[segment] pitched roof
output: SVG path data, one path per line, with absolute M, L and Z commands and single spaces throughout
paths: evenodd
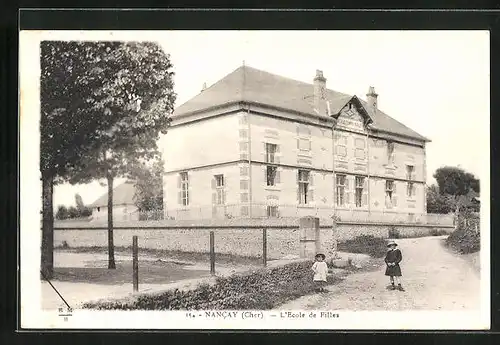
M 310 115 L 321 116 L 313 109 L 313 85 L 270 73 L 247 66 L 241 66 L 174 110 L 173 118 L 205 110 L 213 107 L 242 101 L 256 103 L 294 111 Z M 370 112 L 373 121 L 372 128 L 376 130 L 397 134 L 424 141 L 428 141 L 428 139 L 392 118 L 380 110 L 375 113 Z M 354 96 L 327 89 L 327 99 L 330 103 L 331 112 L 338 113 Z M 367 107 L 366 101 L 360 99 L 363 106 Z
M 134 203 L 135 187 L 133 182 L 126 181 L 128 182 L 123 183 L 119 185 L 113 189 L 113 205 L 133 205 Z M 102 207 L 107 206 L 108 202 L 108 194 L 107 192 L 99 198 L 93 203 L 92 202 L 91 207 Z

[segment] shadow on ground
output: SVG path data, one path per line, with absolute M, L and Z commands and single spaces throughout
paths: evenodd
M 133 274 L 132 261 L 127 262 L 116 262 L 116 269 L 109 269 L 105 266 L 108 263 L 103 262 L 102 267 L 58 267 L 54 268 L 54 280 L 75 283 L 79 282 L 84 283 L 104 284 L 109 285 L 131 283 Z M 184 269 L 181 264 L 160 261 L 156 262 L 139 262 L 139 282 L 142 284 L 159 284 L 168 283 L 184 279 L 199 278 L 210 274 L 205 270 Z

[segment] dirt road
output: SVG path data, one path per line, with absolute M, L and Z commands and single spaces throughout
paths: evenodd
M 409 310 L 479 310 L 479 295 L 480 291 L 479 274 L 467 260 L 449 251 L 442 245 L 443 237 L 427 237 L 414 239 L 402 239 L 397 241 L 403 255 L 401 266 L 403 275 L 402 281 L 405 292 L 386 290 L 389 281 L 388 277 L 384 276 L 385 265 L 381 265 L 377 271 L 349 274 L 339 285 L 330 286 L 327 293 L 306 296 L 282 305 L 279 309 L 292 310 L 302 309 L 317 310 L 347 310 L 352 311 L 367 310 L 371 311 L 378 310 L 396 311 Z

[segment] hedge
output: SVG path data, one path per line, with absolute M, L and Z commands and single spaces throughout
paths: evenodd
M 305 261 L 296 263 L 291 263 L 278 267 L 224 277 L 217 277 L 214 284 L 201 284 L 195 289 L 184 291 L 176 289 L 160 293 L 140 295 L 129 300 L 87 302 L 82 307 L 88 309 L 110 310 L 114 309 L 131 310 L 236 310 L 246 309 L 265 310 L 271 309 L 290 300 L 315 292 L 315 288 L 312 278 L 313 274 L 311 268 L 313 261 Z M 341 279 L 328 275 L 328 283 L 333 284 Z
M 460 222 L 455 231 L 450 234 L 446 240 L 446 244 L 456 250 L 462 254 L 467 254 L 476 252 L 480 250 L 480 232 L 476 232 L 472 227 L 466 225 L 462 222 Z

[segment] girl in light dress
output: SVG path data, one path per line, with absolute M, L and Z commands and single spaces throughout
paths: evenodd
M 324 258 L 326 258 L 324 254 L 318 253 L 315 257 L 315 261 L 312 267 L 312 269 L 314 273 L 313 280 L 316 287 L 317 291 L 321 292 L 325 292 L 326 291 L 324 287 L 326 285 L 327 279 L 328 268 Z

